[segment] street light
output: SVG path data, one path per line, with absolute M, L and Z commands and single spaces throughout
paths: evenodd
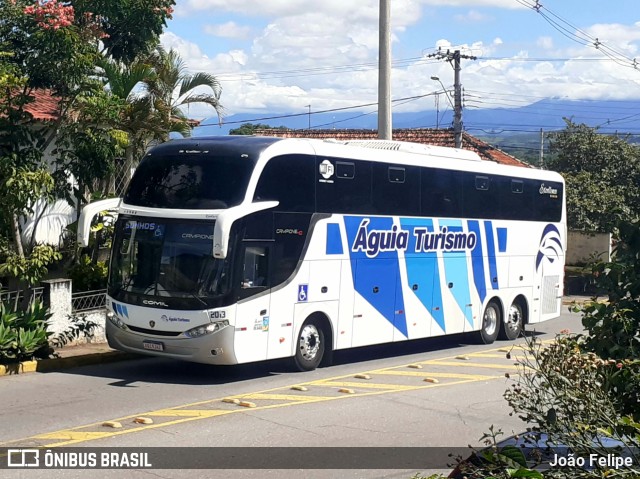
M 447 90 L 438 76 L 430 76 L 431 80 L 438 81 L 442 87 L 443 91 L 445 94 L 450 104 L 455 111 L 455 108 Z
M 436 97 L 436 129 L 439 129 L 439 96 L 440 92 L 436 92 L 437 96 Z M 447 98 L 452 106 L 453 107 L 447 91 L 443 84 L 438 76 L 430 76 L 431 80 L 438 81 L 442 87 L 443 91 L 447 97 Z

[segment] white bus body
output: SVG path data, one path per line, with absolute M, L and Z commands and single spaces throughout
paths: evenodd
M 473 331 L 485 343 L 518 337 L 524 326 L 557 317 L 561 308 L 566 232 L 563 179 L 554 172 L 488 163 L 469 151 L 385 141 L 351 142 L 247 137 L 216 137 L 173 141 L 152 149 L 139 166 L 120 205 L 110 264 L 107 334 L 110 345 L 117 349 L 212 364 L 236 364 L 291 356 L 300 370 L 314 369 L 332 350 Z

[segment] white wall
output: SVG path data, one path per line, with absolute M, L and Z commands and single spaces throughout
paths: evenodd
M 578 265 L 588 263 L 592 260 L 595 255 L 600 259 L 604 261 L 610 261 L 612 248 L 611 241 L 611 234 L 598 233 L 596 234 L 587 234 L 583 232 L 573 231 L 569 231 L 567 241 L 566 265 Z

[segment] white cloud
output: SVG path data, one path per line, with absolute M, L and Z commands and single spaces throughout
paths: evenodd
M 554 44 L 552 38 L 548 36 L 542 36 L 544 37 L 539 37 L 536 42 L 537 46 L 538 46 L 543 49 L 548 50 L 552 49 Z
M 247 26 L 240 26 L 232 21 L 230 21 L 223 24 L 211 25 L 206 25 L 204 28 L 205 33 L 214 36 L 226 38 L 239 39 L 248 39 L 251 33 L 251 28 Z
M 463 23 L 474 23 L 485 22 L 493 20 L 493 18 L 487 15 L 481 13 L 476 10 L 471 10 L 463 15 L 455 15 L 454 18 L 456 22 Z
M 346 16 L 377 19 L 379 6 L 379 0 L 326 0 L 311 4 L 305 0 L 238 0 L 234 1 L 222 0 L 188 0 L 180 3 L 179 15 L 186 15 L 204 11 L 241 13 L 247 15 L 270 17 L 297 16 L 308 12 L 312 10 L 317 13 L 322 13 L 342 17 Z M 510 9 L 522 9 L 527 8 L 513 0 L 391 0 L 391 6 L 394 13 L 402 11 L 408 6 L 420 8 L 422 6 L 471 7 L 475 8 L 484 7 L 492 7 Z
M 237 43 L 228 51 L 206 56 L 199 46 L 169 33 L 162 36 L 163 45 L 177 48 L 191 69 L 209 72 L 219 77 L 223 88 L 222 101 L 229 113 L 303 111 L 310 103 L 314 109 L 330 109 L 374 102 L 377 98 L 378 0 L 328 0 L 311 4 L 301 0 L 183 0 L 176 7 L 178 17 L 202 15 L 211 11 L 222 23 L 205 27 L 207 33 L 229 39 L 251 39 L 250 43 Z M 391 0 L 395 44 L 402 49 L 397 40 L 407 34 L 417 36 L 411 29 L 427 14 L 426 7 L 462 7 L 469 10 L 456 19 L 468 23 L 434 44 L 445 50 L 461 49 L 463 53 L 480 57 L 477 61 L 464 60 L 461 80 L 465 88 L 506 93 L 514 97 L 541 96 L 563 96 L 628 95 L 629 88 L 612 87 L 619 81 L 638 85 L 638 72 L 609 62 L 535 62 L 526 60 L 543 55 L 559 58 L 605 57 L 592 47 L 575 44 L 563 49 L 557 45 L 567 40 L 550 27 L 529 36 L 526 43 L 515 43 L 508 31 L 494 30 L 482 40 L 473 41 L 481 36 L 471 29 L 475 25 L 492 19 L 481 8 L 490 7 L 511 10 L 526 8 L 513 0 Z M 414 58 L 413 63 L 395 67 L 392 76 L 392 96 L 396 98 L 427 94 L 442 88 L 428 78 L 436 74 L 447 87 L 453 83 L 453 72 L 448 61 L 426 61 L 413 51 L 406 51 L 404 58 Z M 640 23 L 633 25 L 595 25 L 581 29 L 633 58 L 640 39 Z M 421 110 L 433 108 L 433 97 L 427 97 L 397 107 L 401 110 Z M 426 32 L 423 48 L 432 52 L 433 40 Z M 229 14 L 237 20 L 240 13 L 248 26 L 240 25 L 229 19 Z M 482 60 L 495 55 L 506 60 Z M 489 100 L 482 106 L 492 106 Z M 531 13 L 533 20 L 542 22 Z M 548 32 L 549 36 L 535 37 Z

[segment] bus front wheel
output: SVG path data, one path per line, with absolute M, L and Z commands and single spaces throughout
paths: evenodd
M 500 308 L 496 301 L 492 300 L 487 305 L 483 313 L 481 330 L 479 332 L 479 339 L 482 344 L 490 344 L 494 342 L 498 336 L 499 331 L 501 327 L 501 313 Z
M 294 357 L 294 363 L 297 369 L 301 371 L 310 371 L 316 369 L 322 361 L 325 350 L 325 339 L 323 330 L 317 321 L 313 319 L 308 319 L 303 325 L 300 331 L 296 345 L 296 353 Z

